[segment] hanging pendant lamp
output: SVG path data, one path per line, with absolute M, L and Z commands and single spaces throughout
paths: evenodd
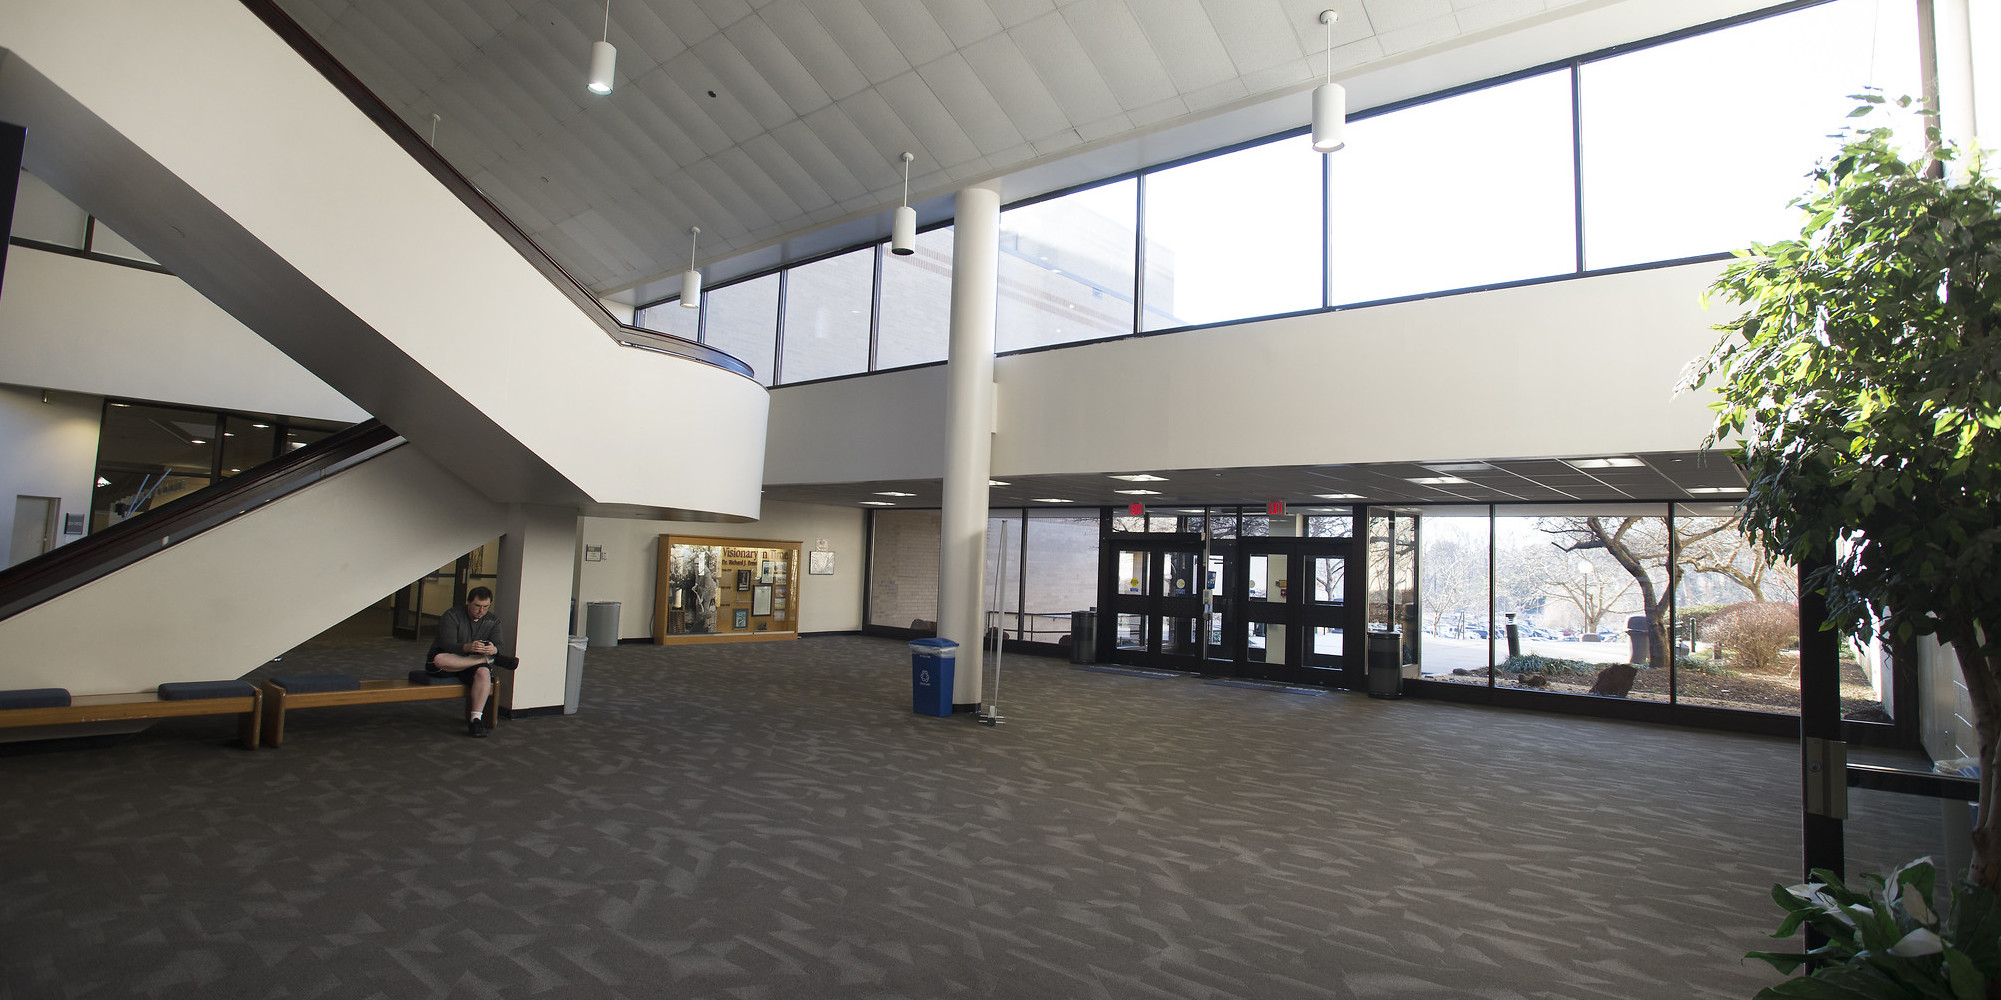
M 700 231 L 699 227 L 691 227 L 691 246 L 689 267 L 682 275 L 682 289 L 680 299 L 680 305 L 685 308 L 700 309 L 701 286 L 702 282 L 701 276 L 695 265 L 696 244 Z
M 1332 27 L 1338 16 L 1336 11 L 1329 9 L 1320 14 L 1319 20 L 1327 26 L 1327 81 L 1314 89 L 1312 103 L 1312 147 L 1320 153 L 1333 153 L 1345 147 L 1346 96 L 1344 87 L 1332 81 Z
M 903 202 L 893 215 L 891 250 L 896 255 L 911 255 L 915 253 L 916 227 L 916 212 L 908 203 L 908 190 L 910 163 L 914 160 L 913 153 L 906 151 L 899 155 L 903 165 Z
M 609 14 L 609 0 L 606 0 L 605 20 L 603 39 L 592 44 L 587 89 L 598 95 L 609 95 L 613 89 L 613 77 L 617 50 L 608 40 Z

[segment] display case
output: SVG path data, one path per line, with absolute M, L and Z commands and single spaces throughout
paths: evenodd
M 662 534 L 659 539 L 653 640 L 659 644 L 774 640 L 797 638 L 799 580 L 802 547 L 800 542 Z

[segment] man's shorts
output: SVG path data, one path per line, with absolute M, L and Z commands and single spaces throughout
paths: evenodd
M 440 651 L 434 650 L 427 657 L 424 667 L 426 673 L 432 676 L 447 676 L 456 678 L 463 684 L 470 685 L 475 680 L 474 676 L 480 669 L 487 669 L 491 677 L 491 668 L 483 666 L 469 667 L 456 672 L 443 670 L 429 661 Z

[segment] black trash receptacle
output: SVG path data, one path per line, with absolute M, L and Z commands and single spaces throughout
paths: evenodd
M 1097 636 L 1096 615 L 1094 611 L 1081 610 L 1072 612 L 1070 636 L 1070 661 L 1074 664 L 1092 664 L 1095 660 L 1095 649 Z
M 922 638 L 911 642 L 913 687 L 913 711 L 919 714 L 949 716 L 953 713 L 954 699 L 953 695 L 957 642 L 942 638 Z
M 1372 632 L 1367 637 L 1367 692 L 1370 697 L 1389 699 L 1401 697 L 1401 635 L 1395 632 Z

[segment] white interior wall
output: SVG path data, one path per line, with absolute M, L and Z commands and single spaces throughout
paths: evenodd
M 1920 683 L 1920 722 L 1922 747 L 1936 761 L 1979 756 L 1979 738 L 1973 724 L 1974 713 L 1959 663 L 1951 646 L 1941 644 L 1935 636 L 1923 636 L 1916 641 Z
M 0 296 L 0 378 L 9 383 L 152 401 L 355 422 L 367 419 L 368 414 L 172 275 L 15 246 L 10 248 L 5 296 Z
M 230 521 L 107 576 L 0 622 L 0 689 L 67 687 L 74 695 L 152 690 L 159 682 L 236 678 L 504 531 L 506 512 L 411 447 L 402 447 Z M 562 662 L 535 665 L 559 676 Z
M 857 509 L 786 503 L 764 503 L 762 519 L 752 523 L 724 524 L 589 517 L 582 519 L 580 546 L 603 546 L 603 560 L 579 562 L 577 622 L 582 625 L 584 607 L 591 601 L 620 601 L 620 638 L 651 638 L 659 539 L 660 534 L 683 534 L 802 542 L 802 559 L 824 537 L 835 554 L 835 574 L 815 577 L 801 570 L 800 632 L 855 631 L 862 627 L 864 548 L 864 512 Z
M 87 218 L 86 213 L 32 174 L 24 170 L 19 173 L 16 192 L 15 212 L 12 223 L 11 236 L 77 249 L 83 247 Z
M 0 385 L 0 507 L 11 520 L 14 497 L 22 495 L 59 498 L 61 514 L 88 514 L 103 402 L 96 396 Z M 11 538 L 0 534 L 0 566 L 12 565 Z M 82 535 L 58 535 L 59 544 L 74 540 Z
M 1711 427 L 1707 394 L 1673 395 L 1683 365 L 1712 346 L 1727 309 L 1703 310 L 1698 298 L 1724 265 L 1703 263 L 1546 283 L 1009 356 L 995 360 L 999 416 L 991 469 L 995 476 L 1371 462 L 1591 455 L 1695 448 Z M 766 482 L 797 483 L 933 478 L 943 474 L 943 368 L 934 368 L 774 390 Z

